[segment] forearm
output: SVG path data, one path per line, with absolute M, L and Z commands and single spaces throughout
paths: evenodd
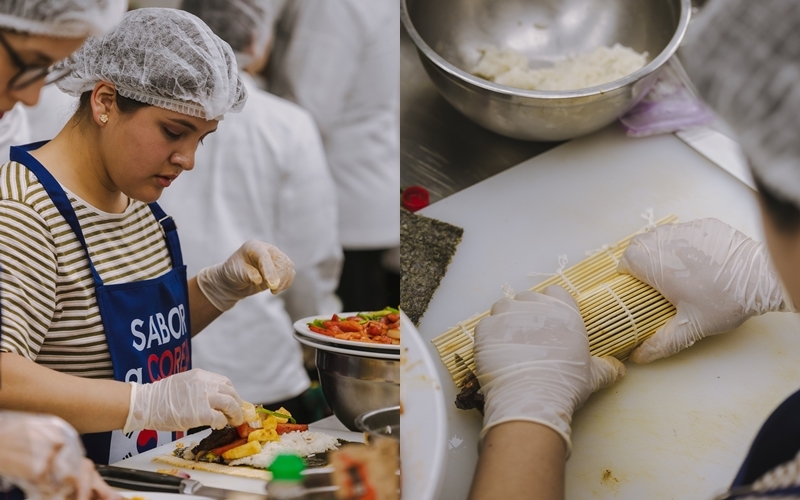
M 566 456 L 566 445 L 563 438 L 549 427 L 535 423 L 522 421 L 516 421 L 500 424 L 490 430 L 485 437 L 481 453 L 471 489 L 470 500 L 513 498 L 526 498 L 534 500 L 564 500 L 564 476 Z
M 67 421 L 80 433 L 101 432 L 124 428 L 130 404 L 130 385 L 122 382 L 83 378 L 61 373 L 39 365 L 19 355 L 11 353 L 1 353 L 0 358 L 0 408 L 13 410 L 56 415 Z
M 197 334 L 223 313 L 213 305 L 203 293 L 197 283 L 197 277 L 188 280 L 189 305 L 192 337 Z

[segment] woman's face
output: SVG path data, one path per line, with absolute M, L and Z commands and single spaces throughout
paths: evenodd
M 60 38 L 19 34 L 3 31 L 0 35 L 4 38 L 10 48 L 25 65 L 32 67 L 46 67 L 65 58 L 80 47 L 87 38 Z M 13 90 L 9 89 L 9 81 L 22 70 L 13 60 L 8 48 L 0 46 L 0 118 L 4 112 L 8 111 L 18 102 L 31 106 L 38 102 L 39 94 L 44 83 L 44 78 L 35 81 L 23 88 Z
M 100 127 L 100 153 L 112 186 L 131 198 L 148 203 L 156 201 L 164 190 L 185 170 L 191 170 L 194 165 L 194 155 L 203 138 L 217 129 L 218 120 L 209 121 L 153 106 L 146 106 L 131 113 L 122 113 L 115 106 L 109 114 L 108 122 Z

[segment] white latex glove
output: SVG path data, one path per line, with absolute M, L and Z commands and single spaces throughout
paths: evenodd
M 636 236 L 624 253 L 618 266 L 618 272 L 626 272 L 655 288 L 677 308 L 677 314 L 652 336 L 633 351 L 630 359 L 637 363 L 645 363 L 674 354 L 705 337 L 731 331 L 751 317 L 771 311 L 787 310 L 779 279 L 771 265 L 766 247 L 717 219 L 702 219 L 686 223 L 660 226 L 649 232 Z
M 577 305 L 571 295 L 561 287 L 551 285 L 543 293 L 525 292 L 516 295 L 514 299 L 504 298 L 493 305 L 490 316 L 482 320 L 476 327 L 474 353 L 478 377 L 485 400 L 484 426 L 481 435 L 481 439 L 491 427 L 508 421 L 530 421 L 546 425 L 560 434 L 566 442 L 568 453 L 571 448 L 570 432 L 573 412 L 583 404 L 593 392 L 614 382 L 627 373 L 624 365 L 615 358 L 601 358 L 590 356 L 587 333 Z
M 202 269 L 197 276 L 198 285 L 203 293 L 214 306 L 221 311 L 229 310 L 240 300 L 249 296 L 270 289 L 274 295 L 290 287 L 295 277 L 294 267 L 291 260 L 275 246 L 255 240 L 248 240 L 230 257 L 223 263 Z
M 2 446 L 0 453 L 0 476 L 24 491 L 29 500 L 63 499 L 86 500 L 97 498 L 104 500 L 121 500 L 121 496 L 113 491 L 100 477 L 91 461 L 85 457 L 84 449 L 77 433 L 66 421 L 54 416 L 38 415 L 3 410 L 0 414 L 0 442 Z
M 131 384 L 131 403 L 123 432 L 127 433 L 132 431 L 146 429 L 161 431 L 177 431 L 207 425 L 218 430 L 228 424 L 235 426 L 243 424 L 242 401 L 228 378 L 199 369 L 193 369 L 188 371 L 175 374 L 150 384 Z

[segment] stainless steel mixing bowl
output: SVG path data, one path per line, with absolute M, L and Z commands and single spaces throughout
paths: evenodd
M 328 404 L 338 419 L 351 430 L 358 431 L 355 421 L 359 415 L 376 410 L 399 405 L 400 397 L 400 361 L 367 357 L 366 353 L 356 352 L 352 355 L 327 351 L 317 347 L 316 362 L 322 390 Z
M 633 106 L 649 89 L 657 75 L 657 71 L 676 51 L 689 23 L 692 0 L 401 0 L 401 15 L 404 26 L 417 47 L 423 66 L 442 95 L 459 111 L 477 123 L 497 133 L 517 139 L 545 141 L 564 140 L 587 134 L 608 125 Z M 600 45 L 610 46 L 617 42 L 638 52 L 648 52 L 649 63 L 643 68 L 619 80 L 591 88 L 567 91 L 529 91 L 497 84 L 469 74 L 480 58 L 480 49 L 490 46 L 513 49 L 527 55 L 533 68 L 544 67 L 568 55 L 588 52 Z

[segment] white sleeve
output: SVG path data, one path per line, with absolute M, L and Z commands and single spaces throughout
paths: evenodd
M 311 113 L 324 136 L 341 115 L 349 91 L 356 77 L 364 45 L 366 27 L 361 22 L 356 12 L 349 3 L 341 0 L 306 0 L 298 10 L 296 19 L 277 79 L 276 90 L 278 94 L 299 104 Z
M 341 304 L 335 293 L 340 275 L 343 258 L 338 232 L 336 187 L 327 165 L 320 136 L 310 116 L 304 114 L 304 120 L 297 127 L 304 132 L 295 134 L 297 141 L 287 153 L 287 176 L 279 194 L 277 235 L 279 246 L 294 262 L 296 274 L 292 287 L 282 294 L 287 311 L 293 320 L 312 315 L 340 312 Z

